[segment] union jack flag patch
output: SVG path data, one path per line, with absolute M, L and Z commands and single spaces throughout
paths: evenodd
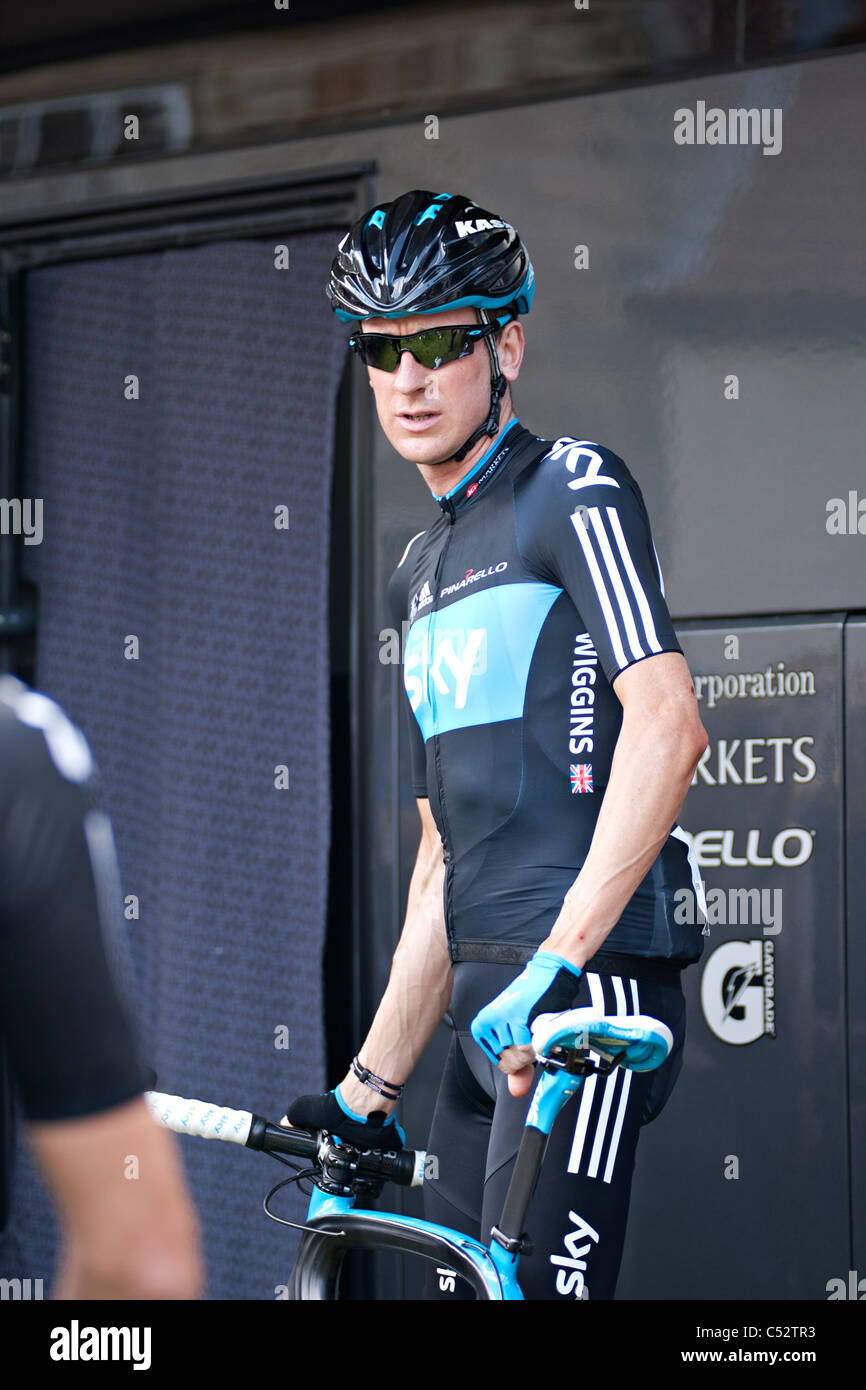
M 593 791 L 592 768 L 591 764 L 570 765 L 571 793 L 587 793 Z

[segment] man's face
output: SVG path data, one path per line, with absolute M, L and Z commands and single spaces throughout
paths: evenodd
M 398 368 L 392 373 L 371 367 L 367 368 L 380 423 L 387 438 L 400 455 L 421 465 L 450 457 L 486 417 L 490 405 L 491 359 L 483 340 L 478 340 L 471 354 L 434 370 L 421 366 L 408 351 L 402 354 Z M 466 307 L 396 319 L 366 318 L 360 326 L 362 332 L 404 336 L 430 327 L 463 324 L 479 326 L 475 309 Z M 503 373 L 509 381 L 516 378 L 522 351 L 522 329 L 518 323 L 509 324 L 496 347 Z

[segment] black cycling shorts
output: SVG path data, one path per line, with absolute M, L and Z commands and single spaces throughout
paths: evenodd
M 595 1006 L 612 1015 L 646 1014 L 659 1019 L 671 1029 L 675 1045 L 662 1067 L 643 1073 L 616 1068 L 607 1078 L 590 1076 L 564 1107 L 554 1125 L 525 1224 L 534 1252 L 521 1258 L 517 1276 L 526 1299 L 613 1299 L 622 1255 L 637 1142 L 641 1126 L 660 1114 L 680 1071 L 685 1030 L 685 1003 L 678 970 L 641 969 L 632 956 L 623 963 L 636 974 L 583 973 L 574 1007 Z M 491 1226 L 499 1222 L 532 1091 L 519 1100 L 509 1094 L 506 1075 L 492 1065 L 470 1034 L 471 1021 L 521 970 L 513 965 L 457 963 L 450 1014 L 456 1024 L 432 1122 L 427 1153 L 436 1157 L 439 1177 L 425 1180 L 425 1218 L 489 1242 Z M 429 1263 L 424 1297 L 439 1299 L 475 1298 L 468 1285 L 450 1270 Z

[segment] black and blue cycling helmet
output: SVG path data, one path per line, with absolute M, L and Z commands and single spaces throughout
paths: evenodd
M 515 227 L 460 195 L 413 189 L 391 202 L 378 205 L 361 217 L 343 237 L 331 267 L 327 293 L 333 311 L 347 324 L 370 317 L 401 318 L 467 306 L 475 307 L 482 325 L 496 320 L 503 325 L 520 313 L 529 313 L 534 293 L 534 272 L 525 247 Z M 508 385 L 501 371 L 492 336 L 484 338 L 491 358 L 491 404 L 488 418 L 453 457 L 459 462 L 483 433 L 492 438 L 498 433 L 499 402 Z

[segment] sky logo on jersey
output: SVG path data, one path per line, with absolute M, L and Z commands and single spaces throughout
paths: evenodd
M 569 1210 L 569 1218 L 575 1228 L 567 1232 L 563 1240 L 567 1255 L 552 1254 L 548 1260 L 557 1270 L 555 1284 L 557 1293 L 565 1297 L 572 1296 L 576 1299 L 589 1298 L 585 1283 L 585 1276 L 587 1269 L 587 1258 L 600 1241 L 599 1233 L 577 1213 Z
M 563 590 L 545 583 L 514 583 L 471 593 L 438 611 L 421 616 L 408 630 L 404 659 L 404 681 L 411 708 L 426 739 L 459 728 L 482 725 L 521 717 L 530 665 L 539 633 L 554 602 Z
M 580 467 L 580 475 L 568 483 L 568 487 L 575 490 L 604 485 L 619 488 L 619 483 L 615 478 L 605 475 L 601 472 L 604 462 L 602 455 L 598 453 L 594 441 L 578 440 L 568 437 L 562 437 L 555 442 L 547 456 L 551 460 L 562 459 L 568 471 L 575 474 Z
M 571 793 L 589 793 L 593 792 L 592 768 L 591 764 L 570 765 Z

